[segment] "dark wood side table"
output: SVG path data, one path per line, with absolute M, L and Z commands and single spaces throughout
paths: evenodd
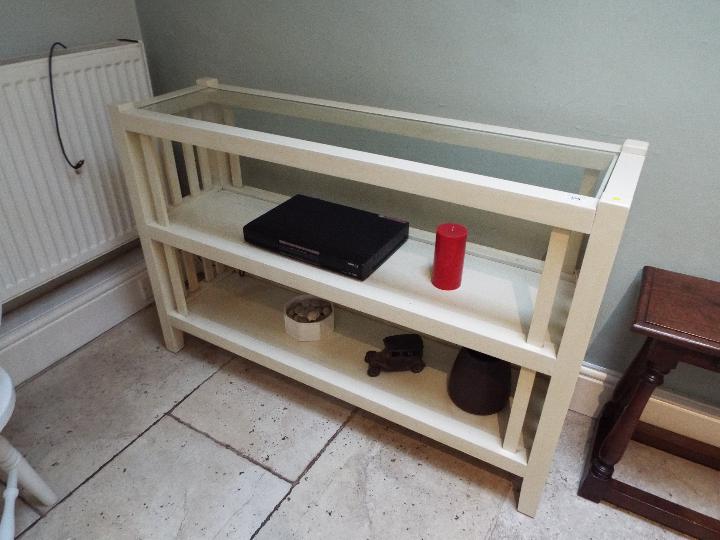
M 713 468 L 720 469 L 720 449 L 710 445 L 640 422 L 641 415 L 654 389 L 663 383 L 663 378 L 682 361 L 720 373 L 720 283 L 650 267 L 645 267 L 633 331 L 646 335 L 646 342 L 620 381 L 611 400 L 604 408 L 598 426 L 589 469 L 579 489 L 579 495 L 595 502 L 606 501 L 681 532 L 703 539 L 720 539 L 720 521 L 613 479 L 614 467 L 622 457 L 631 439 L 647 444 Z

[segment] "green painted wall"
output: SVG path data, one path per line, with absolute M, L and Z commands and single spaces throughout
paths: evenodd
M 235 0 L 137 0 L 138 13 L 156 91 L 161 92 L 189 85 L 200 75 L 246 86 L 619 143 L 628 137 L 650 141 L 651 149 L 586 361 L 620 371 L 625 368 L 641 341 L 629 332 L 642 265 L 653 265 L 720 280 L 720 242 L 718 208 L 720 197 L 720 62 L 719 1 L 632 0 L 527 2 L 504 0 L 467 0 L 443 2 L 299 0 L 295 2 Z M 666 384 L 681 393 L 720 406 L 719 377 L 687 368 L 670 375 Z M 544 233 L 507 222 L 525 252 L 534 253 Z M 362 205 L 378 196 L 357 189 L 334 193 Z M 284 182 L 284 171 L 264 171 L 271 184 Z M 296 185 L 333 184 L 326 179 L 301 177 Z M 505 222 L 483 219 L 482 224 L 504 230 Z M 435 220 L 444 218 L 435 207 L 424 210 Z
M 0 59 L 5 59 L 38 54 L 46 54 L 53 42 L 59 41 L 70 47 L 109 41 L 119 38 L 139 39 L 140 32 L 134 0 L 0 0 Z

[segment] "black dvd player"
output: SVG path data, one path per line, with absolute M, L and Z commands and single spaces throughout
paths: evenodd
M 245 225 L 243 229 L 244 237 L 247 242 L 306 262 L 362 280 L 366 278 L 407 240 L 409 229 L 408 222 L 302 195 L 297 195 Z

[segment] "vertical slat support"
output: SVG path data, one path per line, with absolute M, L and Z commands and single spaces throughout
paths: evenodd
M 517 452 L 519 445 L 530 399 L 536 375 L 535 371 L 522 367 L 520 371 L 514 394 L 509 418 L 503 442 L 503 448 L 508 451 L 513 452 Z
M 159 165 L 157 150 L 153 140 L 148 135 L 140 135 L 141 146 L 153 205 L 156 221 L 163 226 L 167 226 L 169 222 Z
M 126 131 L 123 124 L 122 114 L 130 105 L 121 105 L 110 108 L 111 122 L 114 141 L 128 186 L 128 190 L 138 228 L 139 235 L 161 327 L 166 347 L 173 352 L 178 352 L 184 345 L 183 333 L 172 326 L 168 314 L 172 301 L 166 265 L 158 244 L 150 239 L 146 233 L 147 224 L 153 219 L 152 215 L 151 198 L 148 176 L 140 135 Z
M 215 277 L 215 269 L 212 261 L 206 258 L 202 258 L 202 262 L 205 282 L 211 282 Z
M 217 151 L 215 153 L 216 166 L 221 186 L 226 186 L 231 184 L 230 177 L 230 172 L 228 160 L 228 154 L 223 152 Z
M 195 265 L 194 257 L 191 253 L 182 251 L 182 259 L 184 268 L 188 283 L 188 291 L 193 292 L 199 289 L 199 284 L 197 276 L 197 271 Z
M 571 232 L 567 252 L 562 271 L 569 274 L 574 273 L 577 267 L 581 247 L 585 234 L 577 232 Z M 593 169 L 585 169 L 579 191 L 579 195 L 589 196 L 599 180 L 599 176 L 601 171 Z
M 187 307 L 182 276 L 178 262 L 177 251 L 174 247 L 164 244 L 164 252 L 166 260 L 170 281 L 173 296 L 175 301 L 175 305 L 178 312 L 183 315 L 188 315 Z
M 141 245 L 144 254 L 157 309 L 166 346 L 171 352 L 178 352 L 184 345 L 183 333 L 177 329 L 173 327 L 169 319 L 169 314 L 173 306 L 173 288 L 170 282 L 166 258 L 161 244 L 146 237 L 141 236 Z
M 556 228 L 552 230 L 547 253 L 539 285 L 532 319 L 528 333 L 527 340 L 529 344 L 541 347 L 544 345 L 552 310 L 555 300 L 560 277 L 565 258 L 570 235 L 570 231 Z
M 231 185 L 231 166 L 228 160 L 230 155 L 224 152 L 216 151 L 210 151 L 211 167 L 216 172 L 218 181 L 221 188 L 226 186 Z M 221 124 L 225 122 L 223 112 L 218 105 L 205 105 L 204 117 L 209 121 Z
M 162 142 L 163 154 L 163 158 L 165 173 L 168 183 L 170 202 L 173 206 L 180 204 L 182 201 L 182 197 L 173 147 L 171 140 L 163 139 Z
M 230 181 L 230 166 L 228 162 L 230 155 L 223 152 L 219 152 L 215 151 L 215 165 L 217 168 L 218 173 L 218 177 L 220 180 L 220 186 L 229 186 L 231 182 Z
M 140 135 L 128 132 L 124 129 L 121 118 L 123 107 L 129 107 L 121 105 L 111 109 L 111 115 L 113 135 L 124 174 L 127 180 L 128 190 L 137 224 L 142 248 L 166 347 L 173 352 L 178 352 L 184 345 L 183 333 L 171 325 L 168 313 L 172 305 L 172 300 L 166 265 L 159 245 L 146 235 L 146 224 L 152 220 L 152 210 L 149 199 L 152 198 Z
M 197 164 L 193 145 L 189 144 L 183 143 L 182 148 L 190 194 L 192 196 L 197 195 L 200 191 L 200 187 L 197 169 Z
M 209 151 L 207 148 L 196 146 L 198 162 L 200 169 L 200 174 L 202 185 L 202 189 L 205 190 L 212 188 L 213 184 L 213 180 L 211 172 Z M 201 120 L 205 119 L 201 108 L 197 108 L 192 111 L 191 117 L 195 119 Z
M 242 187 L 242 176 L 239 156 L 235 154 L 227 154 L 230 166 L 230 177 L 232 185 L 237 188 Z M 235 126 L 235 115 L 233 109 L 223 109 L 222 112 L 224 125 Z

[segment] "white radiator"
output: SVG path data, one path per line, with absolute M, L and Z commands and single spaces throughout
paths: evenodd
M 67 52 L 57 49 L 53 59 L 53 78 L 61 134 L 71 160 L 85 159 L 85 164 L 78 174 L 65 163 L 55 134 L 48 76 L 47 57 L 0 65 L 0 304 L 126 243 L 136 237 L 131 210 L 112 141 L 106 109 L 108 103 L 138 100 L 152 95 L 142 44 L 116 43 Z

